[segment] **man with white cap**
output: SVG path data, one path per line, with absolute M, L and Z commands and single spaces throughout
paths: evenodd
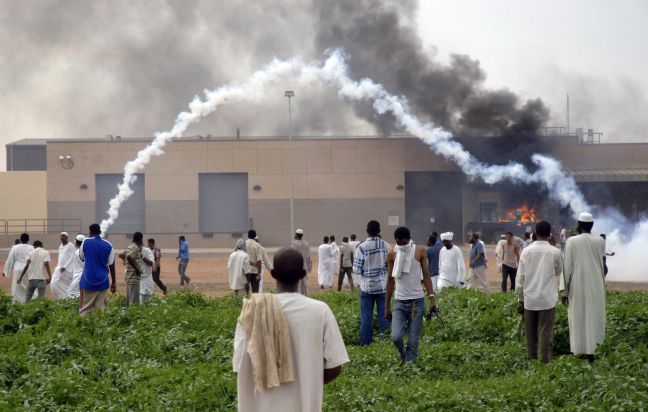
M 303 239 L 304 233 L 303 229 L 297 229 L 291 244 L 292 248 L 297 250 L 302 256 L 304 261 L 304 269 L 307 275 L 300 279 L 298 286 L 298 292 L 303 295 L 308 296 L 307 286 L 308 282 L 308 275 L 312 269 L 312 261 L 310 251 L 310 246 L 308 242 Z
M 84 261 L 82 261 L 79 254 L 80 248 L 86 237 L 82 234 L 78 234 L 75 239 L 75 244 L 76 250 L 73 259 L 73 275 L 72 280 L 67 293 L 68 297 L 77 298 L 80 296 L 80 281 L 83 274 L 84 266 Z
M 439 254 L 439 271 L 438 290 L 439 292 L 446 287 L 463 287 L 466 281 L 466 274 L 465 263 L 462 251 L 459 247 L 452 244 L 453 236 L 453 232 L 447 232 L 440 235 L 444 247 Z
M 68 233 L 63 231 L 60 235 L 60 239 L 61 243 L 59 247 L 57 265 L 53 274 L 51 284 L 50 284 L 52 295 L 55 299 L 64 299 L 68 297 L 68 290 L 73 278 L 74 262 L 73 258 L 76 250 L 73 244 L 68 241 Z
M 581 234 L 568 238 L 565 248 L 563 277 L 561 277 L 560 290 L 562 294 L 562 301 L 568 308 L 568 318 L 571 352 L 592 362 L 597 346 L 604 340 L 606 323 L 604 268 L 603 258 L 605 254 L 605 241 L 601 237 L 591 233 L 594 222 L 591 213 L 581 213 L 578 219 L 578 230 Z

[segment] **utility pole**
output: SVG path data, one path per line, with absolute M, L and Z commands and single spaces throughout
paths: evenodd
M 288 149 L 289 159 L 288 163 L 289 185 L 290 211 L 290 228 L 289 243 L 293 238 L 295 232 L 294 223 L 294 207 L 293 184 L 293 176 L 292 147 L 292 128 L 291 105 L 291 98 L 295 96 L 294 91 L 289 90 L 285 92 L 285 95 L 288 99 L 289 140 Z

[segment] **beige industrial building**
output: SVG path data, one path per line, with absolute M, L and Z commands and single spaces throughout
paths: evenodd
M 291 147 L 295 227 L 304 229 L 310 242 L 316 245 L 325 234 L 340 236 L 355 233 L 363 237 L 366 221 L 373 219 L 381 221 L 387 240 L 397 225 L 408 225 L 419 242 L 432 230 L 451 230 L 464 236 L 470 224 L 500 220 L 513 205 L 503 197 L 501 189 L 470 180 L 451 163 L 436 155 L 416 137 L 347 137 L 297 138 L 290 144 L 286 138 L 215 138 L 193 137 L 175 140 L 165 148 L 165 154 L 155 159 L 142 171 L 134 185 L 135 193 L 124 206 L 117 222 L 109 232 L 109 239 L 119 247 L 128 243 L 128 233 L 138 230 L 158 238 L 166 248 L 174 245 L 178 235 L 185 234 L 193 247 L 230 247 L 241 234 L 252 228 L 256 229 L 263 243 L 269 245 L 286 244 L 290 238 L 289 199 L 289 151 Z M 115 195 L 124 164 L 135 156 L 151 139 L 21 140 L 7 146 L 8 172 L 3 175 L 3 200 L 15 196 L 23 200 L 1 209 L 0 222 L 5 222 L 4 244 L 14 239 L 20 220 L 48 219 L 41 229 L 52 236 L 62 228 L 68 231 L 86 231 L 89 224 L 104 219 L 109 199 Z M 616 206 L 633 219 L 648 211 L 648 144 L 594 144 L 574 135 L 542 137 L 552 153 L 577 180 L 590 200 L 598 204 Z M 550 202 L 535 206 L 542 217 L 557 222 L 566 215 Z M 491 143 L 490 138 L 460 139 L 468 147 Z M 13 173 L 35 173 L 33 179 L 23 175 L 10 183 Z M 46 182 L 45 192 L 39 184 L 44 178 Z M 40 189 L 46 199 L 34 195 Z

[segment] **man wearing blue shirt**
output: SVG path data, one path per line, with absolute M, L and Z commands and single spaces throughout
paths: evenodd
M 191 279 L 186 275 L 186 269 L 188 265 L 190 257 L 189 246 L 184 236 L 179 236 L 179 247 L 178 256 L 175 258 L 179 261 L 178 268 L 178 272 L 180 276 L 180 286 L 184 286 L 185 284 L 189 285 Z
M 387 255 L 389 251 L 389 245 L 379 237 L 381 231 L 379 222 L 373 220 L 368 223 L 367 228 L 368 239 L 358 246 L 354 255 L 353 272 L 360 274 L 360 313 L 361 317 L 360 332 L 360 346 L 369 345 L 372 341 L 373 309 L 375 305 L 381 334 L 389 327 L 389 323 L 385 316 L 385 299 L 387 276 Z
M 101 237 L 101 230 L 99 225 L 95 223 L 89 227 L 89 237 L 85 238 L 79 250 L 79 258 L 85 262 L 82 276 L 80 280 L 80 304 L 79 315 L 86 316 L 97 310 L 103 310 L 105 307 L 107 294 L 109 287 L 112 293 L 116 293 L 116 276 L 114 260 L 114 254 L 112 245 Z M 110 281 L 107 274 L 110 273 Z
M 478 233 L 473 233 L 470 242 L 472 246 L 471 248 L 469 264 L 470 270 L 470 275 L 467 281 L 467 289 L 477 289 L 481 285 L 486 293 L 490 293 L 491 292 L 486 273 L 487 266 L 486 265 L 485 245 L 480 239 Z

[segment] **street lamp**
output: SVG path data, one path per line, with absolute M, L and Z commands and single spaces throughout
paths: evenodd
M 288 112 L 289 134 L 289 144 L 288 148 L 289 160 L 288 170 L 289 178 L 289 188 L 290 210 L 290 231 L 289 241 L 291 241 L 295 231 L 294 226 L 294 208 L 293 185 L 292 160 L 292 131 L 291 98 L 295 96 L 294 90 L 287 90 L 284 95 L 288 98 Z

